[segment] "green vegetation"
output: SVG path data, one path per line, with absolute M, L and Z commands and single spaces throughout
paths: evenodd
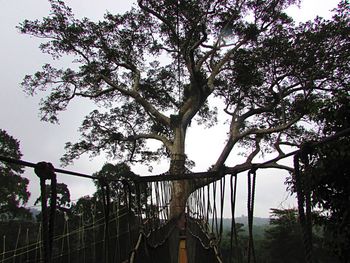
M 27 188 L 29 182 L 27 178 L 22 177 L 23 171 L 24 173 L 24 168 L 18 165 L 0 162 L 0 216 L 1 220 L 11 219 L 18 218 L 31 218 L 31 215 L 27 209 L 23 207 L 27 202 L 29 198 L 30 194 Z M 8 134 L 5 130 L 0 129 L 0 155 L 16 159 L 20 159 L 22 155 L 20 149 L 19 141 L 14 138 Z
M 350 158 L 350 137 L 347 136 L 321 146 L 316 148 L 310 153 L 309 164 L 304 164 L 302 172 L 304 182 L 302 183 L 309 185 L 311 193 L 311 206 L 321 212 L 315 222 L 324 228 L 326 238 L 325 241 L 327 245 L 342 262 L 349 262 L 350 258 L 350 190 L 350 168 L 349 164 Z M 320 111 L 314 114 L 313 118 L 317 121 L 322 129 L 322 135 L 328 136 L 350 127 L 350 94 L 341 92 L 336 96 L 329 98 L 325 98 L 320 105 Z
M 81 262 L 83 259 L 85 263 L 94 262 L 106 258 L 105 247 L 105 226 L 106 208 L 102 203 L 102 199 L 104 194 L 99 183 L 96 182 L 97 188 L 96 192 L 91 196 L 85 196 L 80 198 L 73 204 L 70 199 L 70 192 L 65 184 L 57 184 L 57 209 L 55 215 L 54 239 L 53 244 L 54 257 L 58 257 L 59 261 L 53 262 Z M 109 236 L 109 245 L 112 252 L 118 250 L 119 255 L 124 259 L 128 256 L 132 248 L 131 240 L 136 240 L 138 233 L 138 225 L 133 212 L 134 207 L 129 207 L 130 200 L 124 188 L 128 181 L 130 176 L 137 176 L 130 172 L 129 166 L 122 164 L 115 165 L 107 163 L 103 166 L 101 170 L 93 175 L 101 178 L 118 179 L 121 181 L 108 181 L 111 190 L 108 219 L 109 223 L 109 233 L 114 233 Z M 3 238 L 0 240 L 1 262 L 5 263 L 14 262 L 23 262 L 29 259 L 33 262 L 39 262 L 43 257 L 41 229 L 41 222 L 42 216 L 40 211 L 35 217 L 30 217 L 31 221 L 25 220 L 6 220 L 0 223 L 0 236 Z M 147 190 L 142 188 L 143 192 L 142 198 L 147 197 Z M 109 255 L 110 261 L 115 256 L 113 252 Z M 47 191 L 49 195 L 51 189 L 47 186 Z M 39 196 L 37 203 L 42 202 Z
M 131 234 L 130 224 L 136 228 L 129 197 L 120 190 L 126 185 L 122 182 L 110 185 L 102 178 L 118 178 L 123 174 L 133 175 L 125 162 L 140 162 L 151 166 L 155 161 L 169 160 L 168 174 L 184 174 L 194 165 L 184 149 L 192 147 L 186 136 L 191 124 L 204 125 L 209 128 L 217 123 L 220 109 L 227 139 L 211 167 L 213 172 L 237 173 L 252 169 L 259 154 L 275 152 L 278 157 L 263 168 L 277 168 L 293 172 L 292 168 L 276 162 L 285 157 L 285 148 L 290 146 L 301 149 L 305 141 L 317 140 L 349 127 L 349 59 L 350 5 L 348 0 L 341 0 L 331 19 L 320 18 L 298 25 L 284 11 L 298 0 L 234 1 L 229 0 L 157 1 L 138 1 L 138 6 L 122 15 L 107 13 L 101 21 L 92 21 L 87 18 L 77 19 L 70 8 L 62 0 L 50 0 L 51 13 L 42 20 L 25 21 L 19 26 L 20 32 L 43 39 L 40 49 L 55 59 L 68 55 L 73 63 L 62 69 L 49 64 L 43 65 L 42 70 L 24 78 L 22 85 L 27 93 L 33 95 L 40 91 L 45 93 L 40 109 L 43 121 L 58 122 L 59 112 L 66 110 L 70 102 L 79 98 L 90 100 L 96 107 L 82 122 L 80 141 L 66 144 L 67 151 L 62 160 L 67 164 L 86 152 L 94 156 L 105 153 L 123 163 L 117 165 L 107 164 L 95 175 L 101 178 L 95 195 L 82 198 L 69 208 L 69 193 L 65 185 L 60 185 L 56 235 L 61 235 L 53 247 L 69 261 L 73 256 L 79 259 L 82 248 L 90 253 L 84 253 L 86 262 L 106 257 L 103 239 L 107 225 L 103 220 L 108 210 L 104 209 L 105 193 L 101 185 L 110 187 L 112 212 L 124 220 L 110 225 L 118 232 Z M 330 253 L 336 255 L 341 262 L 348 262 L 350 241 L 349 182 L 349 138 L 344 139 L 314 150 L 306 163 L 305 157 L 301 166 L 302 184 L 309 186 L 311 205 L 321 210 L 315 221 L 324 228 L 314 236 L 314 257 L 319 262 L 336 262 Z M 258 262 L 303 262 L 305 253 L 296 211 L 273 209 L 269 226 L 254 227 L 256 257 Z M 1 164 L 0 213 L 16 218 L 30 195 L 26 189 L 28 182 L 21 177 L 22 167 Z M 187 200 L 191 193 L 213 181 L 196 179 L 189 183 L 185 180 L 173 182 L 171 193 L 170 218 L 177 218 L 184 212 Z M 233 257 L 245 262 L 247 249 L 247 233 L 244 225 L 238 223 Z M 1 129 L 0 153 L 17 159 L 21 157 L 18 142 Z M 233 149 L 238 146 L 245 147 L 245 160 L 228 168 L 226 161 Z M 232 233 L 225 232 L 222 242 L 222 255 L 228 262 Z M 129 242 L 114 241 L 125 254 L 130 253 L 131 236 L 120 236 Z M 150 150 L 148 140 L 156 140 L 160 148 Z M 295 191 L 295 179 L 293 175 L 289 181 L 291 191 Z M 7 251 L 9 243 L 15 249 L 18 242 L 2 242 Z M 86 240 L 90 247 L 81 248 Z M 147 189 L 143 189 L 144 197 L 148 195 Z M 71 237 L 72 229 L 79 229 Z
M 226 164 L 225 172 L 234 174 L 251 169 L 258 155 L 273 152 L 283 159 L 285 146 L 301 147 L 303 141 L 322 137 L 317 132 L 319 125 L 313 117 L 325 100 L 343 93 L 347 94 L 349 83 L 349 4 L 347 0 L 341 0 L 331 19 L 318 18 L 298 25 L 286 12 L 289 6 L 297 4 L 298 0 L 235 1 L 231 0 L 202 0 L 184 1 L 162 0 L 139 0 L 133 9 L 123 14 L 106 13 L 101 21 L 93 21 L 88 18 L 77 18 L 63 0 L 50 0 L 51 8 L 50 14 L 42 19 L 25 20 L 19 26 L 20 32 L 39 38 L 42 42 L 40 50 L 58 60 L 64 57 L 72 60 L 61 69 L 48 60 L 39 71 L 25 77 L 22 84 L 24 90 L 30 95 L 45 94 L 40 106 L 41 117 L 45 121 L 56 123 L 60 112 L 66 110 L 72 102 L 81 99 L 89 100 L 95 107 L 82 121 L 80 140 L 66 144 L 67 151 L 63 158 L 64 163 L 69 163 L 83 154 L 94 156 L 105 153 L 121 162 L 141 163 L 152 166 L 156 161 L 167 160 L 169 174 L 183 174 L 194 166 L 187 151 L 192 145 L 187 136 L 189 127 L 203 126 L 210 128 L 219 122 L 227 127 L 221 129 L 226 139 L 214 159 L 210 170 L 217 172 Z M 178 217 L 185 209 L 187 199 L 194 191 L 207 184 L 208 180 L 198 180 L 193 184 L 183 181 L 174 182 L 170 210 L 172 218 Z M 227 159 L 237 146 L 245 147 L 245 160 L 228 167 Z M 276 162 L 269 163 L 265 168 L 292 169 Z M 157 147 L 150 148 L 148 141 L 157 141 Z M 206 137 L 203 141 L 217 139 Z
M 296 209 L 271 209 L 270 223 L 263 225 L 254 225 L 253 230 L 254 243 L 256 258 L 257 262 L 268 263 L 277 263 L 281 262 L 292 263 L 299 263 L 306 262 L 305 258 L 303 242 L 303 237 L 300 226 Z M 321 263 L 338 262 L 337 258 L 335 257 L 325 244 L 328 236 L 324 236 L 322 231 L 314 228 L 314 241 L 313 245 L 314 257 L 316 261 Z M 238 248 L 233 244 L 232 262 L 245 262 L 247 258 L 246 254 L 248 242 L 248 235 L 247 226 L 237 222 L 238 234 Z M 226 227 L 221 245 L 221 251 L 223 256 L 224 262 L 230 262 L 231 232 Z M 239 261 L 239 257 L 244 258 Z

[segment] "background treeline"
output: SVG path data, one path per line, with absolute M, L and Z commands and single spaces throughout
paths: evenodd
M 127 256 L 131 248 L 131 244 L 137 237 L 137 224 L 134 217 L 127 211 L 126 207 L 114 207 L 111 212 L 115 219 L 111 219 L 109 226 L 109 238 L 106 244 L 105 239 L 105 228 L 102 207 L 92 210 L 89 218 L 88 205 L 94 205 L 93 198 L 84 197 L 67 212 L 58 212 L 56 216 L 54 247 L 54 262 L 96 262 L 103 259 L 107 254 L 109 258 L 122 262 L 120 257 Z M 255 222 L 253 231 L 256 262 L 270 263 L 279 262 L 295 263 L 305 262 L 303 237 L 298 219 L 297 209 L 271 209 L 271 218 L 254 218 Z M 0 259 L 1 263 L 10 262 L 39 262 L 42 256 L 40 229 L 40 221 L 33 218 L 31 221 L 15 220 L 0 222 L 0 234 L 2 238 Z M 221 242 L 221 254 L 224 262 L 247 262 L 248 231 L 246 217 L 236 218 L 237 240 L 236 244 L 234 234 L 231 238 L 231 219 L 223 219 L 224 230 Z M 341 262 L 335 256 L 322 228 L 315 226 L 313 230 L 313 255 L 316 262 Z M 86 208 L 86 211 L 78 210 L 77 206 Z
M 262 218 L 257 218 L 257 224 L 254 224 L 253 229 L 254 247 L 256 262 L 263 263 L 275 263 L 279 262 L 290 263 L 300 263 L 305 262 L 305 252 L 311 251 L 305 251 L 303 246 L 304 240 L 300 224 L 298 220 L 298 213 L 296 209 L 271 209 L 271 214 L 270 219 Z M 238 244 L 236 244 L 234 234 L 231 238 L 231 219 L 224 219 L 224 229 L 223 238 L 221 244 L 221 251 L 224 262 L 247 262 L 248 240 L 248 225 L 246 216 L 236 219 L 237 238 Z M 348 262 L 346 261 L 341 261 L 337 258 L 331 245 L 328 241 L 325 233 L 322 227 L 315 225 L 313 228 L 313 257 L 315 262 Z M 315 220 L 319 216 L 315 214 Z

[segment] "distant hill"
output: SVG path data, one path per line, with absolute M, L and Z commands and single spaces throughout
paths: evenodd
M 265 226 L 269 225 L 269 223 L 270 219 L 268 218 L 254 217 L 253 220 L 253 225 L 256 226 Z M 234 222 L 242 224 L 245 226 L 249 225 L 248 224 L 248 217 L 243 215 L 240 217 L 236 217 Z M 224 229 L 230 229 L 231 225 L 231 218 L 224 218 L 223 221 L 223 225 Z
M 255 217 L 253 219 L 253 231 L 254 239 L 263 239 L 265 235 L 265 230 L 269 228 L 270 227 L 269 222 L 269 218 L 265 218 Z M 235 222 L 244 225 L 242 228 L 243 232 L 240 234 L 244 235 L 248 235 L 248 217 L 246 216 L 243 216 L 235 218 Z M 223 231 L 226 232 L 230 232 L 231 230 L 231 218 L 224 218 L 223 221 Z
M 253 225 L 257 226 L 268 225 L 270 221 L 270 219 L 269 218 L 253 217 Z M 243 215 L 240 217 L 236 217 L 235 219 L 236 223 L 240 223 L 246 225 L 248 224 L 248 217 Z M 230 220 L 232 219 L 227 219 Z

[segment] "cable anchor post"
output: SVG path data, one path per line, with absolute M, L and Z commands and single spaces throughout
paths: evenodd
M 44 249 L 44 261 L 50 263 L 52 260 L 53 240 L 56 208 L 57 194 L 57 181 L 55 171 L 55 169 L 51 163 L 45 162 L 39 162 L 34 166 L 34 171 L 40 180 L 41 196 L 42 230 L 43 243 Z M 46 180 L 51 180 L 50 189 L 50 210 L 48 215 L 47 206 L 47 195 Z

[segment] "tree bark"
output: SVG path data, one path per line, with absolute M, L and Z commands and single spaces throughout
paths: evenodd
M 186 132 L 185 128 L 180 125 L 175 130 L 175 136 L 174 140 L 173 151 L 171 155 L 170 169 L 169 170 L 170 174 L 178 175 L 182 175 L 186 173 L 185 163 L 186 159 L 185 152 L 185 136 Z M 178 218 L 179 219 L 185 210 L 187 200 L 190 194 L 190 189 L 189 184 L 187 180 L 181 180 L 172 182 L 172 194 L 170 204 L 170 219 Z

